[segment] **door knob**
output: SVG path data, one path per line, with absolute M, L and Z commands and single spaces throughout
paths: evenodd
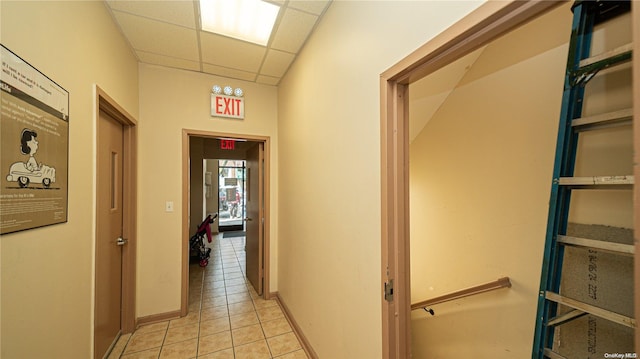
M 126 244 L 129 241 L 125 239 L 124 239 L 120 237 L 118 239 L 117 237 L 116 243 L 118 246 L 122 246 Z
M 252 218 L 247 217 L 243 219 L 245 220 L 243 221 L 248 221 L 246 222 L 251 221 L 252 221 Z

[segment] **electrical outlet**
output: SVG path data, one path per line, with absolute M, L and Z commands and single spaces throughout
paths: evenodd
M 174 203 L 171 201 L 167 201 L 166 204 L 165 211 L 168 212 L 173 212 L 174 208 Z

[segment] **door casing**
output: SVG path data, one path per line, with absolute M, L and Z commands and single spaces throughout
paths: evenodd
M 562 4 L 567 1 L 528 1 L 511 0 L 507 1 L 488 1 L 387 70 L 380 75 L 381 160 L 381 277 L 380 288 L 382 308 L 382 331 L 383 359 L 399 359 L 411 357 L 410 273 L 409 204 L 409 180 L 408 176 L 409 160 L 409 112 L 408 91 L 409 85 L 481 47 L 504 34 Z M 392 280 L 394 285 L 393 291 L 394 299 L 389 302 L 384 299 L 384 284 Z M 636 313 L 640 306 L 636 298 Z M 636 274 L 640 271 L 636 260 Z
M 263 177 L 264 199 L 264 220 L 263 233 L 264 237 L 262 258 L 264 267 L 263 272 L 264 277 L 263 286 L 263 295 L 264 299 L 268 299 L 272 296 L 269 290 L 270 286 L 270 202 L 270 137 L 266 136 L 261 136 L 227 133 L 188 129 L 182 129 L 182 264 L 181 287 L 181 303 L 180 316 L 187 316 L 189 307 L 189 196 L 189 170 L 190 137 L 236 139 L 257 142 L 262 142 L 264 145 L 264 168 Z
M 263 295 L 263 280 L 264 276 L 263 269 L 263 258 L 261 254 L 264 250 L 264 245 L 263 241 L 264 235 L 262 218 L 264 210 L 263 197 L 264 190 L 262 186 L 264 182 L 263 170 L 264 152 L 263 143 L 258 142 L 247 150 L 246 161 L 246 169 L 247 189 L 245 198 L 247 211 L 245 220 L 246 236 L 245 246 L 246 268 L 246 276 L 258 295 Z
M 103 90 L 98 86 L 94 85 L 95 110 L 94 119 L 96 126 L 96 140 L 101 135 L 97 126 L 101 110 L 123 125 L 123 201 L 122 205 L 123 211 L 123 238 L 128 239 L 128 244 L 122 247 L 122 290 L 121 333 L 130 333 L 134 331 L 136 323 L 135 310 L 135 281 L 137 230 L 137 207 L 136 203 L 137 193 L 136 187 L 137 179 L 137 149 L 137 121 Z M 94 323 L 97 304 L 95 296 L 95 283 L 94 286 Z M 97 230 L 99 220 L 96 209 L 96 230 L 95 239 L 98 235 Z M 92 345 L 95 356 L 95 328 Z M 100 165 L 96 157 L 96 168 Z

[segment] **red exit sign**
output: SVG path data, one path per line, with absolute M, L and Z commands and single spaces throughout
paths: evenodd
M 221 139 L 220 142 L 220 148 L 223 150 L 234 150 L 235 148 L 235 140 L 229 140 Z
M 244 119 L 244 98 L 241 97 L 229 96 L 218 94 L 211 94 L 211 116 L 218 117 L 222 117 L 240 119 Z

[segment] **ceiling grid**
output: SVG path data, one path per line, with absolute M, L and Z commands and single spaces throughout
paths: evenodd
M 105 0 L 106 6 L 140 62 L 210 74 L 270 85 L 278 85 L 330 4 L 331 0 L 314 0 L 310 1 L 290 0 L 268 1 L 281 7 L 267 47 L 200 30 L 199 0 L 147 1 L 115 0 Z

